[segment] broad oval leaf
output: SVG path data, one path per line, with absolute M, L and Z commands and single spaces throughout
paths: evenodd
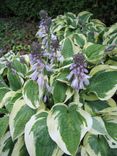
M 88 92 L 93 93 L 95 93 L 100 100 L 107 100 L 111 98 L 113 96 L 117 89 L 117 71 L 110 71 L 106 72 L 99 72 L 94 75 L 90 80 L 90 84 L 87 89 L 88 89 Z
M 78 23 L 83 25 L 84 24 L 88 23 L 90 19 L 90 18 L 93 14 L 87 11 L 83 11 L 79 13 L 78 16 Z
M 22 136 L 18 138 L 17 142 L 16 142 L 12 152 L 11 156 L 16 156 L 16 152 L 17 154 L 17 156 L 29 156 L 29 155 L 26 148 L 24 141 L 23 136 Z
M 78 109 L 78 106 L 73 104 L 69 107 L 63 104 L 57 104 L 53 106 L 48 116 L 47 121 L 48 130 L 51 137 L 57 144 L 66 154 L 71 155 L 75 155 L 78 149 L 78 147 L 80 143 L 80 141 L 88 130 L 91 128 L 92 124 L 92 119 L 88 113 L 80 109 Z
M 111 149 L 108 144 L 105 138 L 103 137 L 105 136 L 97 135 L 87 134 L 85 138 L 84 137 L 83 145 L 85 149 L 88 154 L 88 155 L 93 156 L 109 156 L 113 155 L 111 156 L 116 156 L 117 152 L 117 149 Z
M 44 111 L 45 112 L 40 112 L 33 116 L 31 118 L 27 124 L 26 123 L 25 132 L 25 143 L 30 156 L 61 156 L 63 153 L 57 146 L 55 142 L 50 138 L 47 127 L 47 123 L 46 122 L 48 113 Z
M 28 80 L 25 84 L 23 88 L 23 97 L 25 101 L 26 104 L 33 109 L 37 109 L 38 108 L 40 104 L 39 103 L 39 88 L 38 84 L 34 81 L 32 80 Z
M 28 122 L 31 117 L 31 116 L 35 114 L 35 110 L 31 109 L 30 107 L 26 105 L 24 100 L 20 99 L 15 102 L 9 118 L 9 120 L 10 132 L 13 140 L 17 139 L 20 136 L 24 133 L 25 124 Z
M 7 75 L 8 80 L 10 85 L 10 88 L 15 91 L 18 91 L 16 90 L 21 89 L 22 85 L 23 85 L 24 81 L 22 77 L 17 74 L 19 73 L 16 73 L 16 72 L 9 69 Z
M 2 101 L 6 93 L 10 91 L 10 89 L 5 87 L 1 88 L 0 89 L 0 108 L 4 107 L 3 106 L 3 105 Z
M 14 146 L 14 144 L 11 138 L 10 133 L 11 132 L 8 132 L 4 135 L 5 136 L 0 139 L 0 156 L 11 156 L 12 151 Z
M 4 134 L 5 134 L 8 127 L 9 116 L 7 115 L 3 116 L 5 117 L 0 118 L 0 140 L 1 138 Z
M 15 58 L 12 63 L 12 65 L 17 72 L 21 77 L 25 77 L 28 71 L 28 69 L 25 63 L 21 63 L 20 60 L 19 60 Z
M 62 52 L 62 54 L 65 59 L 68 58 L 72 57 L 74 53 L 73 50 L 73 44 L 71 39 L 67 38 L 66 38 L 63 43 Z
M 53 95 L 54 103 L 64 102 L 66 96 L 67 86 L 65 83 L 60 83 L 62 82 L 57 81 L 54 85 Z
M 102 57 L 103 58 L 105 46 L 100 44 L 97 44 L 87 43 L 84 48 L 84 51 L 83 49 L 86 58 L 88 62 L 94 63 L 94 64 L 100 61 L 101 61 Z

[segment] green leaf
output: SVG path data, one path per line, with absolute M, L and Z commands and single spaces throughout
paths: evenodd
M 16 100 L 22 97 L 22 93 L 18 91 L 18 92 L 17 92 L 12 91 L 8 92 L 3 99 L 3 101 L 2 101 L 8 111 L 8 112 L 12 112 L 11 111 Z M 10 93 L 11 92 L 11 95 Z M 13 94 L 12 95 L 12 93 L 13 93 Z
M 117 89 L 117 71 L 109 71 L 107 72 L 99 72 L 94 75 L 90 80 L 90 85 L 88 87 L 88 92 L 91 93 L 95 93 L 100 100 L 107 100 L 111 98 L 113 96 Z
M 91 129 L 92 124 L 92 120 L 89 114 L 86 112 L 80 109 L 77 108 L 79 107 L 75 104 L 74 104 L 70 106 L 69 107 L 63 104 L 57 104 L 53 106 L 47 118 L 47 124 L 50 137 L 55 141 L 62 151 L 69 155 L 71 155 L 75 156 L 76 152 L 77 152 L 80 141 L 84 136 L 86 132 L 90 129 Z
M 97 100 L 95 101 L 86 101 L 85 105 L 83 106 L 85 106 L 85 110 L 90 113 L 90 114 L 95 115 L 100 111 L 106 108 L 110 107 L 109 102 L 110 101 L 105 101 Z
M 23 97 L 24 99 L 26 104 L 30 107 L 34 109 L 38 108 L 40 104 L 39 103 L 39 88 L 38 84 L 34 81 L 32 80 L 28 80 L 25 84 L 23 88 Z
M 83 47 L 86 43 L 87 42 L 86 37 L 82 34 L 74 34 L 73 36 L 74 44 L 80 46 L 82 49 Z
M 82 11 L 84 12 L 80 12 L 78 15 L 78 23 L 80 24 L 84 24 L 89 22 L 90 18 L 93 14 L 87 11 Z
M 24 133 L 25 124 L 28 122 L 31 117 L 31 116 L 35 114 L 35 110 L 32 109 L 25 104 L 24 100 L 20 99 L 22 100 L 17 100 L 14 104 L 13 108 L 11 112 L 9 120 L 10 132 L 13 140 L 17 139 L 20 136 Z
M 17 72 L 20 76 L 25 77 L 28 71 L 26 64 L 20 62 L 20 60 L 14 59 L 12 63 L 12 65 Z
M 5 117 L 0 118 L 0 138 L 1 140 L 1 136 L 2 138 L 5 133 L 8 127 L 8 123 L 9 119 L 8 115 L 3 116 Z
M 14 149 L 13 147 L 13 151 L 11 155 L 12 156 L 16 156 L 16 152 L 17 154 L 17 156 L 29 156 L 29 155 L 26 148 L 23 137 L 19 137 L 16 143 L 15 144 Z
M 48 113 L 44 111 L 45 112 L 40 112 L 33 116 L 31 118 L 27 124 L 26 123 L 25 132 L 25 143 L 28 151 L 30 155 L 31 156 L 58 156 L 62 155 L 63 152 L 61 151 L 60 150 L 55 143 L 56 142 L 53 142 L 49 135 L 47 127 L 47 123 L 46 122 Z
M 73 45 L 72 41 L 68 38 L 66 38 L 63 43 L 63 45 L 62 52 L 61 52 L 63 56 L 65 59 L 68 58 L 72 57 L 74 53 L 73 50 Z
M 0 76 L 0 88 L 7 87 L 7 86 L 3 79 L 1 75 Z
M 0 88 L 0 108 L 4 107 L 3 106 L 3 105 L 2 101 L 5 95 L 9 90 L 9 88 L 3 87 L 4 88 Z
M 87 134 L 85 138 L 84 137 L 83 145 L 86 151 L 89 155 L 90 156 L 109 156 L 113 155 L 111 156 L 116 156 L 117 152 L 117 149 L 111 149 L 108 144 L 105 138 L 104 137 L 104 136 L 99 135 L 95 135 Z
M 90 132 L 95 135 L 105 135 L 103 136 L 107 135 L 108 137 L 108 133 L 105 126 L 103 119 L 101 117 L 95 116 L 96 117 L 92 117 L 93 121 L 93 123 L 92 128 Z
M 84 48 L 84 51 L 83 49 L 86 58 L 88 62 L 94 63 L 94 64 L 100 61 L 101 61 L 102 57 L 103 58 L 105 46 L 100 44 L 97 44 L 87 43 Z
M 4 136 L 0 141 L 0 155 L 3 156 L 11 156 L 12 151 L 14 146 L 14 144 L 11 138 L 10 133 L 11 132 L 7 132 Z
M 63 102 L 64 102 L 66 96 L 67 86 L 67 85 L 58 81 L 56 81 L 55 85 L 54 83 L 54 88 L 53 93 L 54 103 Z
M 22 86 L 24 82 L 25 81 L 21 78 L 23 77 L 21 77 L 16 73 L 13 71 L 9 69 L 7 75 L 8 80 L 10 85 L 10 88 L 14 90 L 14 91 L 18 91 L 16 90 L 21 89 Z

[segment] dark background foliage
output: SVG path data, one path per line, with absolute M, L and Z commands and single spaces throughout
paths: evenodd
M 41 9 L 44 9 L 48 11 L 50 16 L 54 17 L 57 15 L 62 14 L 65 12 L 73 12 L 77 14 L 78 12 L 86 10 L 92 12 L 96 18 L 100 19 L 105 23 L 108 25 L 110 25 L 116 22 L 117 20 L 117 0 L 0 0 L 0 16 L 2 17 L 15 16 L 20 17 L 24 19 L 39 19 L 38 14 Z
M 63 14 L 66 12 L 72 12 L 76 14 L 77 14 L 82 11 L 89 11 L 93 13 L 95 15 L 92 17 L 100 19 L 103 22 L 108 26 L 112 25 L 113 23 L 117 22 L 117 0 L 0 0 L 0 52 L 5 53 L 10 50 L 12 50 L 15 52 L 26 53 L 30 51 L 30 45 L 35 39 L 35 35 L 38 29 L 39 13 L 39 11 L 43 9 L 47 11 L 52 18 L 56 17 L 58 15 Z

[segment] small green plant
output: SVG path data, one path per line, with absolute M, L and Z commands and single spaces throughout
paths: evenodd
M 51 19 L 46 12 L 42 10 L 40 14 L 41 19 L 38 31 L 36 35 L 39 42 L 33 42 L 31 46 L 31 54 L 21 56 L 18 54 L 15 55 L 12 51 L 0 58 L 0 138 L 0 155 L 13 156 L 26 156 L 61 156 L 65 155 L 80 156 L 116 156 L 117 152 L 117 105 L 116 100 L 117 92 L 117 35 L 117 24 L 115 24 L 110 27 L 106 27 L 106 25 L 97 19 L 92 19 L 92 14 L 85 11 L 78 14 L 78 16 L 72 13 L 68 13 L 64 15 L 57 16 L 55 19 Z

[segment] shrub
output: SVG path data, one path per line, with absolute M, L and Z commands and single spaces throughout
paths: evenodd
M 117 150 L 117 106 L 115 101 L 117 86 L 117 38 L 116 34 L 117 30 L 117 23 L 108 28 L 108 27 L 99 20 L 91 18 L 92 14 L 86 11 L 79 13 L 77 17 L 74 13 L 67 13 L 52 20 L 45 11 L 40 11 L 41 20 L 39 30 L 36 35 L 38 39 L 38 42 L 33 42 L 31 46 L 31 54 L 22 56 L 16 55 L 11 51 L 2 57 L 0 59 L 0 116 L 0 155 L 10 155 L 15 156 L 17 151 L 17 156 L 21 155 L 40 156 L 62 156 L 62 154 L 76 156 L 74 155 L 99 156 L 109 156 L 111 155 L 116 156 Z
M 113 24 L 117 19 L 117 13 L 116 15 L 117 9 L 116 4 L 116 0 L 109 1 L 90 0 L 71 0 L 73 1 L 67 0 L 53 0 L 55 1 L 49 0 L 42 0 L 44 1 L 36 0 L 14 0 L 4 0 L 0 6 L 0 12 L 1 16 L 8 15 L 13 15 L 18 16 L 22 18 L 38 18 L 38 11 L 42 9 L 46 9 L 52 17 L 56 17 L 56 15 L 62 14 L 65 12 L 71 11 L 75 13 L 77 13 L 84 10 L 91 11 L 95 16 L 96 17 L 100 19 L 104 22 L 109 25 Z M 110 16 L 112 18 L 107 18 Z

